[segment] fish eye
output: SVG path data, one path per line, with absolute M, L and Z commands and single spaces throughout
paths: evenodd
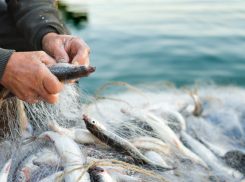
M 19 180 L 22 180 L 23 178 L 20 174 L 18 177 Z
M 94 124 L 97 122 L 93 120 L 91 123 Z

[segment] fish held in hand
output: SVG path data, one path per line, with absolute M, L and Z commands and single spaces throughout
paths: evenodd
M 88 77 L 90 74 L 96 70 L 96 67 L 91 66 L 79 65 L 80 66 L 70 64 L 68 63 L 56 63 L 58 64 L 48 65 L 47 66 L 52 73 L 53 74 L 60 80 L 58 81 L 68 81 L 73 80 L 84 77 Z
M 74 65 L 67 63 L 56 63 L 58 64 L 47 65 L 47 66 L 51 72 L 53 74 L 57 77 L 59 81 L 64 81 L 66 82 L 72 80 L 78 79 L 83 77 L 87 77 L 96 70 L 96 67 L 91 66 L 79 65 Z M 0 109 L 2 104 L 5 100 L 6 100 L 15 96 L 14 94 L 5 88 L 4 88 L 3 92 L 2 90 L 3 96 L 0 100 Z

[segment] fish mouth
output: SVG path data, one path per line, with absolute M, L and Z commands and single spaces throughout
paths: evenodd
M 91 119 L 87 117 L 89 116 L 86 114 L 85 114 L 83 116 L 83 121 L 85 122 L 86 126 L 90 126 L 89 125 Z
M 93 131 L 97 131 L 97 127 L 91 123 L 93 119 L 89 117 L 87 116 L 89 115 L 84 114 L 83 117 L 83 119 L 86 125 L 86 128 L 90 130 L 90 133 L 93 129 Z
M 88 66 L 87 70 L 88 68 L 88 72 L 92 73 L 93 72 L 96 70 L 96 67 L 92 66 Z

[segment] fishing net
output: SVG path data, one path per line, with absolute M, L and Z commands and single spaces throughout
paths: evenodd
M 12 161 L 8 181 L 39 181 L 55 173 L 62 172 L 50 181 L 64 181 L 64 177 L 70 173 L 82 169 L 81 176 L 89 172 L 91 181 L 96 181 L 96 170 L 103 169 L 119 181 L 225 181 L 241 181 L 245 172 L 244 165 L 245 160 L 244 156 L 245 102 L 245 89 L 232 86 L 218 86 L 213 83 L 199 83 L 198 88 L 195 84 L 178 88 L 168 82 L 160 82 L 148 84 L 141 84 L 132 86 L 125 83 L 113 82 L 105 85 L 92 96 L 79 89 L 76 84 L 66 84 L 60 95 L 59 101 L 55 104 L 49 104 L 45 102 L 39 102 L 35 104 L 30 104 L 19 101 L 16 97 L 6 100 L 2 105 L 1 113 L 2 123 L 6 122 L 1 132 L 0 161 L 0 170 L 11 157 Z M 76 142 L 87 161 L 85 165 L 76 167 L 71 171 L 61 159 L 64 154 L 58 155 L 53 142 L 48 139 L 35 139 L 42 133 L 49 130 L 54 130 L 60 128 L 64 133 L 76 130 L 75 134 L 77 138 Z M 121 152 L 96 139 L 87 129 L 83 119 L 84 115 L 96 119 L 106 130 L 131 143 L 145 156 L 152 161 L 173 170 L 165 171 L 155 166 L 137 160 L 124 151 Z M 197 96 L 203 109 L 198 114 L 194 114 L 198 100 L 194 100 Z M 26 180 L 21 179 L 26 177 L 26 173 L 22 174 L 18 171 L 27 165 L 29 174 Z M 64 151 L 69 151 L 64 143 Z M 121 173 L 125 177 L 119 178 Z M 50 162 L 53 158 L 57 160 Z

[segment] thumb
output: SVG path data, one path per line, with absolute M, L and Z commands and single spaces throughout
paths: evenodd
M 65 50 L 63 45 L 61 44 L 60 46 L 56 47 L 56 49 L 54 51 L 54 56 L 55 60 L 59 63 L 69 63 L 69 57 L 66 51 Z

